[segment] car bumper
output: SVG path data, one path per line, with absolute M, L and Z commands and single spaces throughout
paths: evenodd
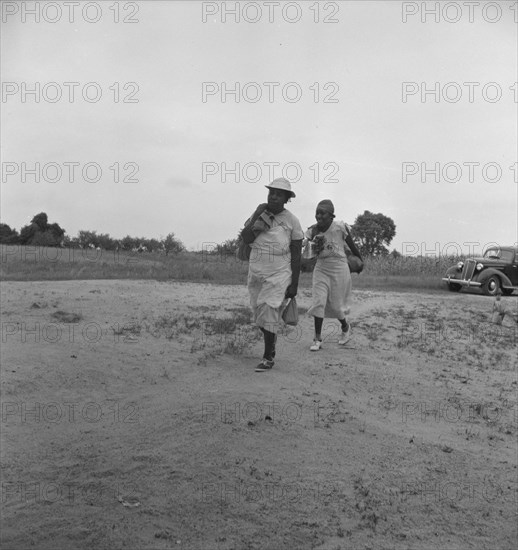
M 449 284 L 451 283 L 460 285 L 464 287 L 479 287 L 483 284 L 482 283 L 470 280 L 458 279 L 450 277 L 443 277 L 442 280 L 443 281 Z

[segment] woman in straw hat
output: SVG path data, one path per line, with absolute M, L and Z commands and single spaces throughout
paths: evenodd
M 284 178 L 276 178 L 270 185 L 264 186 L 269 189 L 267 203 L 260 204 L 246 223 L 240 234 L 244 242 L 251 245 L 251 251 L 249 263 L 248 284 L 251 305 L 256 323 L 262 331 L 264 338 L 264 352 L 262 361 L 256 367 L 255 372 L 263 372 L 271 369 L 274 364 L 276 339 L 281 323 L 282 306 L 286 299 L 295 297 L 297 293 L 300 268 L 303 231 L 299 221 L 284 205 L 295 196 L 289 181 Z
M 360 254 L 355 245 L 350 234 L 350 228 L 343 221 L 334 221 L 334 206 L 332 202 L 326 199 L 318 203 L 315 216 L 317 223 L 307 229 L 305 236 L 317 257 L 313 275 L 312 298 L 312 305 L 307 313 L 314 317 L 315 336 L 310 351 L 319 351 L 322 346 L 322 327 L 324 317 L 338 319 L 341 325 L 341 334 L 338 341 L 339 345 L 346 345 L 351 337 L 351 328 L 345 317 L 350 313 L 350 300 L 352 285 L 350 272 L 346 255 L 351 252 L 361 258 Z

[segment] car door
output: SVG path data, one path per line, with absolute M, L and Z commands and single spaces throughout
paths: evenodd
M 514 256 L 513 260 L 505 265 L 503 269 L 504 274 L 510 279 L 513 286 L 518 286 L 518 250 L 514 250 Z

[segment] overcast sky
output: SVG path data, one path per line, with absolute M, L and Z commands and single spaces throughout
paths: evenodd
M 358 1 L 326 2 L 214 2 L 182 1 L 98 2 L 2 2 L 1 66 L 2 88 L 1 119 L 2 173 L 1 220 L 18 230 L 42 210 L 74 237 L 80 229 L 96 230 L 118 239 L 126 235 L 158 238 L 173 231 L 190 249 L 233 238 L 258 203 L 265 202 L 269 180 L 286 173 L 297 196 L 288 206 L 306 228 L 313 223 L 315 206 L 323 197 L 333 200 L 338 218 L 352 224 L 363 211 L 381 212 L 395 220 L 397 234 L 390 247 L 406 253 L 454 252 L 453 242 L 466 251 L 470 243 L 514 244 L 517 240 L 517 2 L 447 2 L 448 8 L 429 14 L 436 2 Z

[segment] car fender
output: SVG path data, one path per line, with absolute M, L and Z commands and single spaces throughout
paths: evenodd
M 463 271 L 459 270 L 456 266 L 450 266 L 452 267 L 448 268 L 445 274 L 445 277 L 451 276 L 453 278 L 460 278 L 461 272 Z
M 510 280 L 503 272 L 496 269 L 490 268 L 486 268 L 488 269 L 483 270 L 477 278 L 478 282 L 484 283 L 490 276 L 496 275 L 500 279 L 501 283 L 504 287 L 507 286 L 513 286 Z

